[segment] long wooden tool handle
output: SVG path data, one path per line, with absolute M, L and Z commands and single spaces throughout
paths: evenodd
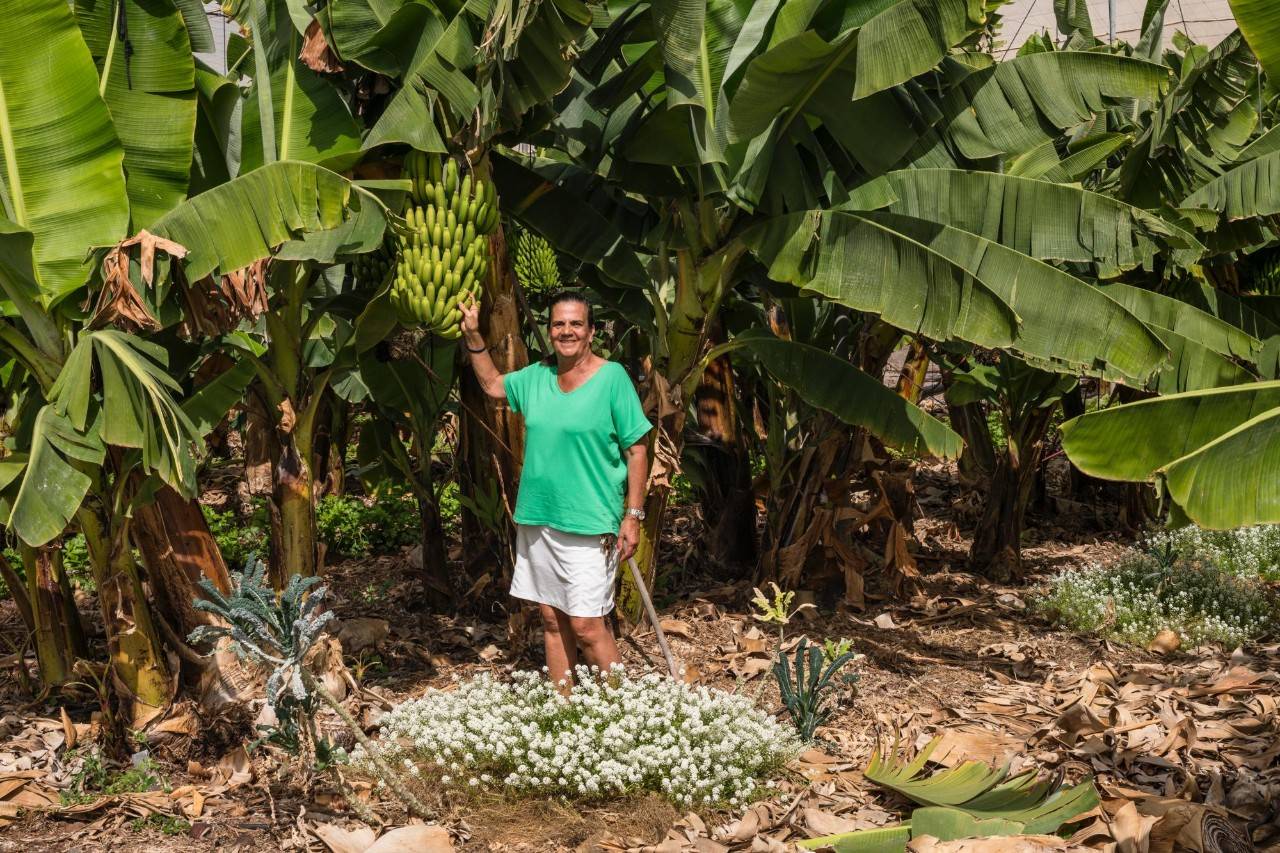
M 641 573 L 633 557 L 629 557 L 628 562 L 636 586 L 649 619 L 654 628 L 660 649 L 665 659 L 672 677 L 678 681 L 681 679 L 668 645 L 667 641 Z

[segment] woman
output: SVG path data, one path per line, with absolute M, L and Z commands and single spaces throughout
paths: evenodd
M 645 437 L 651 428 L 625 369 L 592 353 L 593 319 L 590 303 L 580 294 L 562 291 L 550 300 L 550 334 L 555 356 L 504 375 L 497 371 L 479 329 L 479 306 L 473 301 L 462 309 L 463 338 L 476 376 L 488 396 L 504 400 L 525 419 L 525 452 L 514 517 L 517 528 L 517 554 L 510 594 L 539 604 L 543 621 L 546 662 L 552 677 L 571 680 L 580 643 L 588 661 L 604 670 L 620 660 L 615 641 L 603 617 L 612 609 L 616 568 L 634 554 L 639 540 L 648 467 Z

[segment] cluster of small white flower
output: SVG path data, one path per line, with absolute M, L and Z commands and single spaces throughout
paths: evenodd
M 1264 634 L 1280 622 L 1274 597 L 1267 591 L 1265 566 L 1275 570 L 1276 556 L 1265 554 L 1266 542 L 1278 540 L 1274 529 L 1247 528 L 1237 531 L 1213 532 L 1190 529 L 1154 536 L 1143 550 L 1132 549 L 1111 562 L 1067 570 L 1054 577 L 1039 605 L 1069 627 L 1085 631 L 1099 631 L 1125 642 L 1146 644 L 1162 629 L 1174 630 L 1188 646 L 1211 642 L 1234 645 Z
M 784 764 L 801 748 L 793 732 L 753 706 L 749 699 L 705 687 L 686 685 L 653 673 L 634 679 L 619 667 L 605 677 L 579 666 L 577 682 L 566 698 L 542 673 L 518 672 L 506 683 L 485 672 L 447 692 L 433 690 L 388 712 L 382 719 L 379 748 L 384 756 L 433 769 L 442 784 L 473 788 L 498 785 L 519 791 L 597 798 L 639 790 L 656 790 L 681 805 L 745 802 L 761 786 L 757 779 Z M 358 747 L 351 755 L 355 766 L 367 765 L 369 757 Z
M 1189 526 L 1158 534 L 1150 539 L 1150 546 L 1156 549 L 1168 547 L 1177 553 L 1211 563 L 1238 577 L 1249 579 L 1259 578 L 1271 582 L 1280 581 L 1280 525 L 1257 525 L 1232 530 L 1218 531 Z

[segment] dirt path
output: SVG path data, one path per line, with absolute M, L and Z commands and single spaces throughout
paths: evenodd
M 1280 793 L 1280 647 L 1178 652 L 1165 658 L 1055 631 L 1030 608 L 1035 582 L 997 588 L 948 567 L 961 564 L 940 530 L 921 533 L 933 546 L 921 588 L 905 601 L 860 612 L 828 611 L 789 629 L 816 639 L 848 637 L 861 654 L 860 679 L 811 750 L 791 765 L 772 798 L 743 811 L 680 815 L 652 796 L 580 809 L 568 803 L 477 800 L 441 803 L 460 848 L 478 850 L 624 849 L 663 842 L 662 850 L 771 850 L 824 832 L 885 825 L 900 820 L 904 802 L 869 785 L 860 773 L 877 743 L 919 746 L 941 735 L 934 757 L 947 767 L 968 758 L 1062 771 L 1069 780 L 1095 775 L 1105 800 L 1086 842 L 1098 847 L 1117 842 L 1117 816 L 1132 806 L 1144 815 L 1185 801 L 1220 806 L 1249 827 L 1260 848 L 1278 843 Z M 1 811 L 0 850 L 323 850 L 313 827 L 330 820 L 352 827 L 322 784 L 309 799 L 273 780 L 278 766 L 266 753 L 217 755 L 190 737 L 174 736 L 151 746 L 172 791 L 116 797 L 57 817 Z M 372 642 L 346 661 L 365 690 L 348 701 L 371 722 L 383 706 L 484 669 L 500 672 L 540 665 L 533 628 L 509 638 L 506 625 L 475 619 L 423 615 L 414 600 L 415 580 L 403 558 L 337 565 L 330 573 L 339 616 L 366 634 L 347 638 L 349 646 Z M 758 691 L 762 705 L 775 710 L 779 701 L 767 671 L 771 641 L 748 616 L 749 587 L 708 584 L 662 607 L 666 630 L 691 679 L 727 690 Z M 57 709 L 9 701 L 0 724 L 0 792 L 25 770 L 32 793 L 67 780 L 67 730 Z M 1035 572 L 1094 558 L 1116 547 L 1077 541 L 1037 543 L 1027 551 Z M 651 631 L 641 631 L 622 645 L 628 667 L 658 667 L 662 663 Z M 135 821 L 152 813 L 186 813 L 191 828 L 171 837 Z M 221 723 L 223 749 L 236 741 L 231 721 L 195 720 L 197 734 Z M 89 707 L 70 708 L 72 729 L 86 735 Z M 1130 846 L 1137 853 L 1158 853 L 1145 841 Z

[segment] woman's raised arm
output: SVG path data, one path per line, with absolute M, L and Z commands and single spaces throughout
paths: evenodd
M 473 296 L 466 304 L 461 304 L 463 340 L 469 355 L 469 359 L 479 382 L 486 395 L 495 399 L 505 399 L 506 395 L 503 377 L 494 364 L 479 328 L 479 304 Z

